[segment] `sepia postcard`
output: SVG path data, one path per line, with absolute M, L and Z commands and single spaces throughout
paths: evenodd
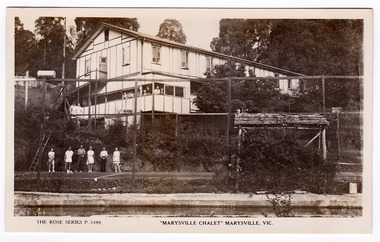
M 150 233 L 343 234 L 367 234 L 372 232 L 372 147 L 373 13 L 371 9 L 251 9 L 173 8 L 17 8 L 7 8 L 6 117 L 6 199 L 5 222 L 7 232 Z

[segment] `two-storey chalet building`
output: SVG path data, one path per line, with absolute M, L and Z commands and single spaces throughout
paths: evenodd
M 252 73 L 258 77 L 273 77 L 300 76 L 301 74 L 247 60 L 226 55 L 170 41 L 127 29 L 104 23 L 99 27 L 77 51 L 73 57 L 77 66 L 77 79 L 82 80 L 77 82 L 76 87 L 67 97 L 70 103 L 80 103 L 80 114 L 96 114 L 96 118 L 104 118 L 111 114 L 133 113 L 136 101 L 137 112 L 163 112 L 185 114 L 198 111 L 192 102 L 195 96 L 189 80 L 202 78 L 206 77 L 206 73 L 216 65 L 220 65 L 230 60 L 246 66 L 246 71 Z M 279 87 L 285 94 L 298 87 L 298 80 L 286 80 L 279 80 Z M 137 98 L 135 98 L 135 82 L 127 79 L 135 79 L 138 78 Z M 86 81 L 86 79 L 102 79 L 95 83 Z M 117 81 L 105 81 L 108 80 L 117 79 Z

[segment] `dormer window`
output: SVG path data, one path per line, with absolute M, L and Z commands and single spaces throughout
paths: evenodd
M 156 64 L 159 64 L 160 62 L 160 57 L 161 47 L 157 45 L 152 45 L 152 62 Z

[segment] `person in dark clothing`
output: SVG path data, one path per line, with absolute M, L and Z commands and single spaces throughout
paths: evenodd
M 106 172 L 106 165 L 107 161 L 108 153 L 105 147 L 103 147 L 103 149 L 100 153 L 101 161 L 100 159 L 101 170 L 99 171 L 103 172 Z

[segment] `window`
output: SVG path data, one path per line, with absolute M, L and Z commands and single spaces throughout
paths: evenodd
M 153 53 L 152 62 L 158 64 L 160 63 L 160 55 L 161 47 L 156 45 L 152 45 L 152 49 Z
M 292 89 L 292 80 L 290 79 L 288 79 L 288 89 Z
M 99 77 L 100 79 L 107 78 L 107 57 L 100 57 L 99 62 Z
M 248 73 L 250 77 L 256 77 L 255 67 L 248 67 Z
M 151 95 L 152 93 L 152 84 L 145 84 L 147 85 L 142 85 L 142 94 L 143 96 L 147 95 Z
M 181 53 L 181 68 L 187 69 L 188 67 L 188 51 L 182 50 Z
M 180 97 L 184 97 L 184 93 L 183 89 L 185 88 L 181 87 L 175 87 L 175 96 Z
M 154 83 L 154 88 L 153 93 L 156 94 L 163 95 L 164 93 L 164 84 L 158 83 Z
M 124 45 L 123 50 L 123 57 L 122 57 L 123 59 L 122 64 L 125 65 L 129 65 L 130 63 L 130 43 L 127 43 L 127 45 Z
M 105 41 L 108 41 L 109 39 L 109 29 L 105 29 L 104 33 Z
M 174 95 L 174 87 L 172 86 L 165 85 L 165 95 Z
M 89 75 L 91 71 L 91 58 L 87 59 L 85 61 L 85 75 Z
M 277 79 L 272 80 L 276 83 L 277 88 L 280 88 L 280 83 L 281 79 L 275 80 Z M 274 73 L 274 77 L 279 77 L 279 74 L 278 73 Z
M 211 72 L 212 68 L 212 57 L 206 57 L 206 72 Z

